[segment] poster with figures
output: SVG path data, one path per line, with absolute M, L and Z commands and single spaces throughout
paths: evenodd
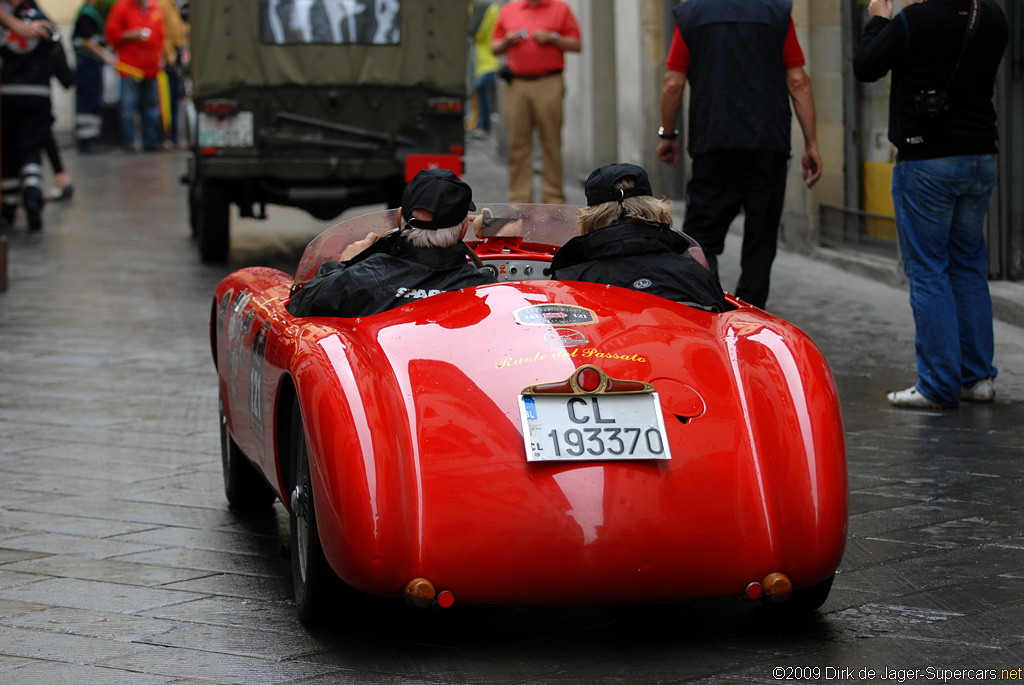
M 261 0 L 261 42 L 272 44 L 361 44 L 394 45 L 400 43 L 400 0 Z

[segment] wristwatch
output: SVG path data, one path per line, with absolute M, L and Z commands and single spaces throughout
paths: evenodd
M 676 129 L 671 132 L 667 132 L 663 126 L 658 128 L 658 136 L 664 140 L 673 141 L 677 139 L 680 133 L 678 129 Z

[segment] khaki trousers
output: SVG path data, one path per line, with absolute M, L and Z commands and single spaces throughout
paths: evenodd
M 534 128 L 538 132 L 543 160 L 541 191 L 543 204 L 565 204 L 561 150 L 561 134 L 563 118 L 564 81 L 561 73 L 533 80 L 515 79 L 507 86 L 505 100 L 509 150 L 509 201 L 513 203 L 533 203 L 532 141 Z

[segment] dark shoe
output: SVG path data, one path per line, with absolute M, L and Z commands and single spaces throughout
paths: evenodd
M 62 188 L 55 188 L 51 191 L 49 199 L 53 201 L 57 201 L 68 200 L 72 198 L 74 190 L 73 183 L 70 183 Z
M 80 142 L 78 145 L 78 150 L 80 154 L 94 154 L 107 152 L 111 149 L 109 145 L 99 142 Z
M 29 231 L 39 231 L 43 228 L 43 224 L 41 214 L 41 209 L 26 208 L 26 211 L 28 219 Z

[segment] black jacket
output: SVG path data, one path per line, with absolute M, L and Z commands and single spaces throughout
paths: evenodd
M 50 98 L 50 81 L 52 76 L 57 75 L 63 83 L 67 80 L 73 85 L 73 78 L 69 72 L 62 47 L 48 38 L 24 39 L 12 33 L 0 46 L 0 58 L 3 62 L 0 74 L 0 92 L 6 95 Z M 50 21 L 34 1 L 22 1 L 10 11 L 16 19 L 25 22 Z M 63 71 L 58 68 L 59 60 L 63 62 Z
M 791 1 L 787 0 L 690 0 L 675 6 L 673 15 L 690 53 L 690 66 L 687 79 L 692 89 L 690 101 L 688 147 L 692 156 L 726 150 L 765 151 L 788 155 L 790 151 L 791 110 L 785 63 L 783 57 L 785 40 L 791 20 Z
M 859 81 L 876 81 L 892 70 L 889 113 L 889 139 L 898 149 L 900 159 L 914 160 L 963 155 L 994 154 L 997 150 L 996 114 L 993 103 L 993 85 L 997 69 L 1008 41 L 1007 21 L 1000 7 L 991 0 L 982 0 L 976 32 L 954 74 L 954 66 L 961 51 L 971 0 L 930 0 L 908 6 L 891 20 L 873 16 L 866 26 L 854 56 L 854 74 Z M 949 109 L 934 119 L 915 112 L 914 95 L 923 90 L 942 90 L 953 74 L 949 89 Z
M 652 294 L 707 311 L 722 312 L 730 308 L 715 276 L 687 252 L 691 244 L 681 235 L 670 228 L 647 224 L 628 223 L 605 227 L 571 239 L 554 255 L 551 267 L 552 279 L 584 281 L 612 285 Z
M 352 317 L 376 314 L 415 300 L 443 292 L 496 282 L 490 272 L 479 270 L 467 262 L 467 248 L 461 244 L 446 248 L 415 248 L 401 239 L 393 250 L 374 253 L 362 259 L 346 263 L 331 261 L 321 266 L 314 277 L 290 299 L 286 309 L 294 316 L 329 316 Z

